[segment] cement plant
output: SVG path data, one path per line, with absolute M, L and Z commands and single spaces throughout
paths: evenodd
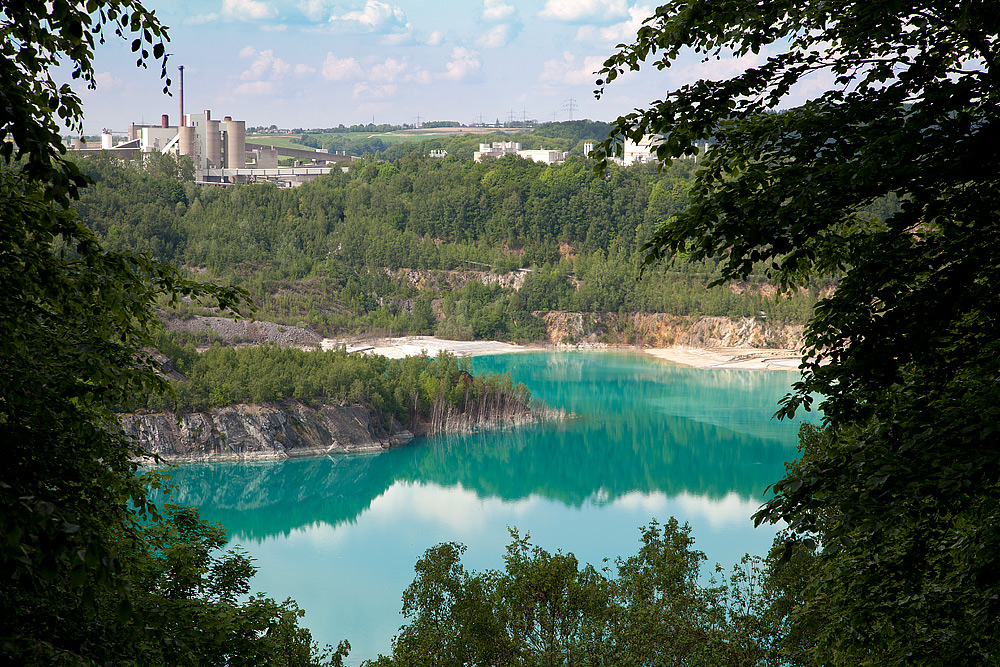
M 106 151 L 123 159 L 134 160 L 142 155 L 156 152 L 190 157 L 194 165 L 196 182 L 207 184 L 231 184 L 269 181 L 290 188 L 354 161 L 352 156 L 317 150 L 278 147 L 246 142 L 246 122 L 225 115 L 220 121 L 212 118 L 211 110 L 195 113 L 184 113 L 183 66 L 179 66 L 178 111 L 179 125 L 171 125 L 168 114 L 163 114 L 158 125 L 130 124 L 126 139 L 117 143 L 109 130 L 102 131 L 100 148 L 91 148 L 81 139 L 73 139 L 69 149 L 77 153 L 95 153 Z M 295 159 L 295 166 L 279 167 L 279 157 L 289 157 Z

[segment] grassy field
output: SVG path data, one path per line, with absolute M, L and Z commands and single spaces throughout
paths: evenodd
M 378 133 L 369 136 L 381 138 L 385 143 L 394 143 L 406 141 L 419 141 L 439 137 L 452 137 L 462 135 L 476 135 L 526 133 L 532 130 L 528 128 L 496 128 L 474 127 L 449 127 L 445 128 L 403 130 L 387 133 Z
M 246 134 L 246 142 L 269 146 L 286 148 L 301 149 L 306 149 L 308 148 L 291 140 L 301 135 L 267 134 L 254 135 Z
M 326 137 L 356 138 L 367 137 L 377 137 L 387 144 L 397 143 L 409 141 L 418 141 L 438 137 L 452 137 L 458 135 L 483 135 L 501 133 L 509 134 L 530 131 L 530 128 L 492 128 L 470 127 L 447 127 L 444 128 L 400 130 L 392 132 L 375 133 L 368 135 L 356 132 L 309 133 L 310 136 L 322 142 Z M 246 142 L 278 147 L 293 148 L 303 148 L 302 144 L 297 143 L 292 140 L 301 135 L 295 134 L 247 134 Z

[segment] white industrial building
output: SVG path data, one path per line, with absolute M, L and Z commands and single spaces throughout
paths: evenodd
M 134 159 L 140 155 L 156 152 L 190 157 L 194 165 L 196 182 L 222 184 L 270 181 L 289 186 L 299 184 L 331 171 L 330 163 L 351 162 L 352 157 L 307 148 L 293 149 L 246 143 L 246 122 L 227 116 L 220 120 L 212 119 L 210 109 L 201 113 L 185 114 L 183 126 L 170 125 L 168 115 L 162 115 L 161 125 L 130 125 L 127 138 L 114 146 L 111 133 L 102 133 L 101 149 L 88 149 L 76 140 L 70 148 L 76 150 L 100 150 L 109 151 L 128 159 Z M 279 167 L 279 156 L 292 156 L 300 165 L 292 167 Z M 312 165 L 301 166 L 302 162 L 312 162 Z
M 490 144 L 480 144 L 480 150 L 474 153 L 474 161 L 481 162 L 484 157 L 497 158 L 512 154 L 546 164 L 558 164 L 564 162 L 568 156 L 567 151 L 561 151 L 542 149 L 534 149 L 522 150 L 520 142 L 494 142 Z
M 474 152 L 474 161 L 481 162 L 483 158 L 487 157 L 494 158 L 500 158 L 509 154 L 516 154 L 521 148 L 521 144 L 517 142 L 511 142 L 494 142 L 491 144 L 480 144 L 479 151 Z
M 612 160 L 620 165 L 626 166 L 636 164 L 645 164 L 657 162 L 656 149 L 666 139 L 661 135 L 646 135 L 639 142 L 635 142 L 630 139 L 626 139 L 621 146 L 621 154 L 613 157 Z
M 527 159 L 548 164 L 559 164 L 565 161 L 568 157 L 568 152 L 564 151 L 540 149 L 542 150 L 523 150 L 517 151 L 517 155 Z
M 241 183 L 259 181 L 274 181 L 284 185 L 297 185 L 330 171 L 329 163 L 351 162 L 353 157 L 309 149 L 294 149 L 246 143 L 246 122 L 226 116 L 221 120 L 212 119 L 210 109 L 202 113 L 184 114 L 183 69 L 181 66 L 179 100 L 180 125 L 170 125 L 168 115 L 162 115 L 160 125 L 130 125 L 127 139 L 114 146 L 112 135 L 106 129 L 102 134 L 101 149 L 87 149 L 79 139 L 72 142 L 71 148 L 78 151 L 89 150 L 101 150 L 110 151 L 128 159 L 134 159 L 140 154 L 156 152 L 190 157 L 194 165 L 196 183 Z M 316 166 L 279 167 L 279 156 L 293 157 L 299 164 L 303 161 L 313 162 Z

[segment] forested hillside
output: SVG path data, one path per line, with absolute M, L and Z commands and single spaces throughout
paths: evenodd
M 582 156 L 553 167 L 514 157 L 482 163 L 456 158 L 432 159 L 412 151 L 392 161 L 369 159 L 293 190 L 262 184 L 229 187 L 201 186 L 175 178 L 181 170 L 170 158 L 154 157 L 142 165 L 121 165 L 102 157 L 83 160 L 80 167 L 96 181 L 76 205 L 81 219 L 101 236 L 110 248 L 144 251 L 206 279 L 221 279 L 247 288 L 258 306 L 258 318 L 291 324 L 304 323 L 329 336 L 363 332 L 429 334 L 461 339 L 488 338 L 526 342 L 544 337 L 539 311 L 616 312 L 665 312 L 685 316 L 763 316 L 780 321 L 804 321 L 824 284 L 777 302 L 763 271 L 731 289 L 707 290 L 707 285 L 719 277 L 714 261 L 679 262 L 667 273 L 650 271 L 640 281 L 641 248 L 661 222 L 685 206 L 695 162 L 680 160 L 660 173 L 652 166 L 615 169 L 601 177 Z

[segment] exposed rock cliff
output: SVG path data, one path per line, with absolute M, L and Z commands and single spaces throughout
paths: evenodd
M 658 347 L 680 346 L 706 348 L 723 347 L 745 347 L 785 349 L 799 349 L 804 326 L 773 322 L 762 318 L 684 317 L 662 313 L 581 313 L 552 311 L 538 314 L 545 322 L 549 340 L 554 344 L 627 345 Z
M 495 393 L 460 410 L 445 403 L 435 404 L 429 418 L 414 425 L 412 433 L 393 420 L 391 433 L 383 427 L 368 408 L 361 406 L 326 406 L 315 408 L 293 400 L 264 404 L 243 404 L 183 415 L 178 419 L 173 413 L 129 414 L 120 416 L 123 429 L 148 454 L 172 462 L 278 459 L 331 454 L 379 451 L 407 444 L 415 437 L 445 432 L 464 432 L 486 427 L 509 426 L 534 422 L 540 417 L 522 401 L 502 393 Z M 549 412 L 542 413 L 542 418 L 555 418 L 562 415 Z
M 295 400 L 261 405 L 236 405 L 200 413 L 185 414 L 179 420 L 172 414 L 122 415 L 122 424 L 126 433 L 134 438 L 145 451 L 169 461 L 207 461 L 253 459 L 272 459 L 320 455 L 335 452 L 358 452 L 382 450 L 407 443 L 415 436 L 409 431 L 398 427 L 390 434 L 373 420 L 368 409 L 361 406 L 312 408 Z
M 437 290 L 444 287 L 451 289 L 459 289 L 473 280 L 478 281 L 485 285 L 497 284 L 504 288 L 516 290 L 520 290 L 524 283 L 530 271 L 526 269 L 521 269 L 502 274 L 490 271 L 474 270 L 451 271 L 447 270 L 401 269 L 394 270 L 386 268 L 386 273 L 390 276 L 420 289 L 432 289 Z
M 195 334 L 203 333 L 216 338 L 225 344 L 243 344 L 260 345 L 266 343 L 272 343 L 282 346 L 294 346 L 308 348 L 317 347 L 322 337 L 314 331 L 305 328 L 278 324 L 272 322 L 220 317 L 192 316 L 180 318 L 171 317 L 165 311 L 161 316 L 166 331 L 183 331 Z

